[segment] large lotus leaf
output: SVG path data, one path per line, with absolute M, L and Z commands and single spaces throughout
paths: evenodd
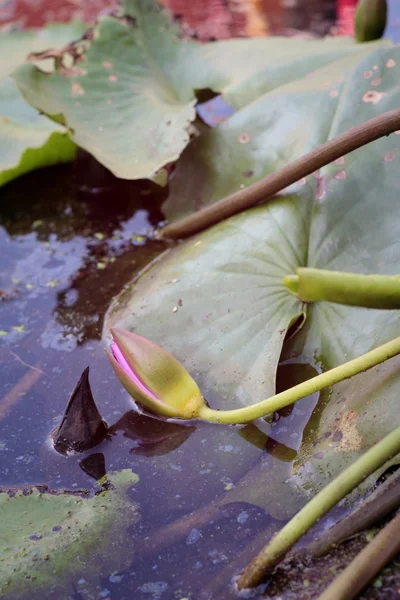
M 307 229 L 309 204 L 306 198 L 303 203 L 289 197 L 282 201 L 275 201 L 265 208 L 259 208 L 226 221 L 167 253 L 133 288 L 126 291 L 111 311 L 107 323 L 118 321 L 120 326 L 137 331 L 142 335 L 161 344 L 176 356 L 193 375 L 207 399 L 220 408 L 245 405 L 273 394 L 276 368 L 283 340 L 290 322 L 302 311 L 302 304 L 287 292 L 283 284 L 284 274 L 293 272 L 297 264 L 305 263 L 307 248 Z
M 400 237 L 398 164 L 400 138 L 393 134 L 353 153 L 326 167 L 274 201 L 231 218 L 179 246 L 144 274 L 111 310 L 107 325 L 117 322 L 160 343 L 173 352 L 188 368 L 213 406 L 228 408 L 257 401 L 273 393 L 275 369 L 288 323 L 303 310 L 307 313 L 306 326 L 284 347 L 284 358 L 298 357 L 313 364 L 318 360 L 326 370 L 357 356 L 400 334 L 399 312 L 362 309 L 326 303 L 319 303 L 302 308 L 282 285 L 282 272 L 293 273 L 296 265 L 366 273 L 397 273 L 400 262 Z M 325 394 L 319 406 L 321 417 L 313 417 L 296 468 L 297 477 L 304 487 L 319 487 L 378 439 L 399 424 L 397 362 L 393 361 L 367 374 L 334 387 L 329 403 Z M 269 169 L 274 170 L 281 159 L 278 148 L 284 148 L 276 121 L 285 129 L 292 115 L 291 134 L 285 138 L 290 149 L 296 127 L 302 130 L 299 144 L 307 145 L 307 133 L 323 141 L 353 125 L 399 105 L 400 97 L 399 78 L 400 48 L 369 54 L 336 84 L 337 96 L 325 92 L 325 100 L 319 113 L 312 101 L 313 92 L 301 99 L 311 110 L 308 120 L 290 95 L 283 102 L 275 95 L 276 106 L 284 106 L 264 131 L 262 151 L 274 148 L 268 157 Z M 220 166 L 221 174 L 209 179 L 215 188 L 237 171 L 248 168 L 237 155 L 231 154 L 231 163 Z M 328 434 L 334 435 L 334 428 L 342 430 L 350 418 L 352 428 L 338 445 L 339 432 L 329 441 Z M 370 70 L 378 80 L 371 87 Z
M 127 568 L 131 557 L 128 550 L 133 548 L 132 534 L 127 532 L 128 527 L 139 519 L 138 506 L 126 497 L 128 489 L 138 481 L 138 477 L 129 469 L 109 475 L 109 488 L 89 498 L 82 497 L 68 493 L 42 493 L 34 487 L 29 495 L 20 491 L 11 496 L 7 493 L 0 493 L 1 528 L 0 545 L 0 595 L 19 598 L 30 595 L 27 589 L 43 587 L 65 593 L 69 584 L 67 579 L 72 575 L 84 577 L 85 583 L 83 591 L 91 597 L 97 597 L 96 588 L 104 574 L 103 561 L 108 570 Z
M 386 66 L 386 61 L 394 61 L 394 57 L 399 55 L 399 47 L 387 49 L 373 49 L 362 46 L 358 54 L 352 54 L 314 71 L 304 78 L 300 78 L 267 92 L 240 110 L 216 128 L 194 139 L 184 152 L 171 179 L 170 194 L 162 209 L 170 221 L 191 213 L 247 186 L 298 158 L 349 127 L 396 105 L 391 99 L 399 79 L 397 67 Z M 391 98 L 386 94 L 391 90 Z M 343 110 L 347 117 L 341 116 Z
M 321 199 L 315 208 L 311 227 L 307 266 L 363 273 L 398 273 L 400 256 L 399 235 L 399 201 L 400 183 L 398 175 L 399 153 L 399 137 L 394 135 L 387 139 L 381 140 L 347 156 L 338 164 L 326 166 L 320 173 Z M 371 371 L 334 387 L 329 402 L 326 394 L 311 421 L 306 434 L 304 444 L 295 466 L 298 477 L 307 484 L 319 487 L 355 459 L 358 454 L 380 439 L 399 423 L 398 406 L 400 363 L 397 357 Z M 380 311 L 348 307 L 327 303 L 319 303 L 311 308 L 306 326 L 299 336 L 286 350 L 286 356 L 318 357 L 327 369 L 361 354 L 400 334 L 400 320 L 398 311 Z M 400 48 L 364 60 L 346 84 L 347 101 L 343 97 L 331 126 L 330 137 L 348 129 L 349 123 L 356 124 L 380 111 L 389 110 L 399 105 L 400 96 L 398 86 L 399 78 Z M 368 86 L 369 70 L 375 67 L 381 83 L 375 97 L 379 103 L 365 102 Z
M 71 160 L 75 153 L 75 146 L 69 137 L 65 128 L 42 115 L 28 104 L 23 98 L 10 74 L 19 64 L 23 63 L 27 55 L 31 52 L 41 51 L 51 47 L 61 48 L 69 42 L 81 36 L 85 28 L 82 23 L 74 22 L 67 25 L 53 25 L 43 30 L 18 32 L 1 32 L 0 37 L 0 186 L 24 173 L 40 167 Z
M 287 82 L 301 78 L 315 69 L 349 54 L 359 55 L 366 51 L 367 46 L 361 46 L 348 39 L 316 41 L 277 38 L 273 39 L 236 40 L 205 44 L 182 39 L 179 28 L 166 11 L 159 8 L 154 0 L 127 0 L 124 5 L 126 16 L 122 18 L 110 17 L 103 19 L 96 28 L 89 48 L 75 69 L 55 73 L 49 77 L 30 65 L 23 66 L 15 74 L 18 85 L 29 102 L 47 114 L 56 115 L 62 114 L 76 142 L 87 150 L 119 177 L 128 179 L 143 178 L 156 178 L 157 171 L 164 165 L 176 160 L 189 141 L 190 122 L 195 118 L 196 90 L 207 89 L 225 93 L 225 98 L 237 109 L 260 95 Z

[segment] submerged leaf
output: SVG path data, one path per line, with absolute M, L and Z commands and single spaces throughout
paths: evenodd
M 110 434 L 115 434 L 119 431 L 123 431 L 124 437 L 131 439 L 135 442 L 130 452 L 135 455 L 152 456 L 160 456 L 171 452 L 181 446 L 195 430 L 194 426 L 181 425 L 181 424 L 158 420 L 131 410 L 124 414 L 110 429 Z
M 92 597 L 97 597 L 96 589 L 104 575 L 104 563 L 111 573 L 114 567 L 120 569 L 129 565 L 130 555 L 128 550 L 133 548 L 132 534 L 127 532 L 128 527 L 139 519 L 138 507 L 127 498 L 127 490 L 138 481 L 138 477 L 128 469 L 109 475 L 109 488 L 87 498 L 67 493 L 43 493 L 33 487 L 28 495 L 20 491 L 11 496 L 7 493 L 0 493 L 0 509 L 2 517 L 2 530 L 0 540 L 0 593 L 10 598 L 22 598 L 27 589 L 44 588 L 59 592 L 59 597 L 67 597 L 70 584 L 68 578 L 72 575 L 85 575 L 85 593 Z

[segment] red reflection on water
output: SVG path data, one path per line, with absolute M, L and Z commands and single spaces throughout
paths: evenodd
M 358 0 L 337 0 L 337 11 L 338 33 L 341 35 L 354 35 L 354 16 L 357 3 Z
M 315 33 L 326 33 L 335 17 L 336 11 L 341 21 L 340 32 L 350 32 L 352 25 L 353 8 L 357 0 L 287 0 L 279 2 L 271 0 L 161 0 L 175 15 L 180 16 L 183 28 L 189 34 L 195 33 L 201 39 L 238 37 L 243 36 L 262 36 L 279 32 L 289 34 L 298 30 L 309 30 Z M 110 12 L 118 5 L 118 0 L 0 0 L 0 24 L 13 22 L 22 27 L 38 27 L 48 22 L 65 21 L 76 18 L 92 23 L 99 14 Z
M 63 21 L 68 21 L 75 18 L 81 19 L 85 21 L 93 21 L 100 12 L 106 12 L 117 6 L 117 0 L 0 0 L 0 23 L 14 22 L 23 27 L 39 27 L 48 22 Z

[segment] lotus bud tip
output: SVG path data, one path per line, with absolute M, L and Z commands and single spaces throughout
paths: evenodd
M 186 419 L 197 418 L 201 410 L 205 405 L 204 399 L 196 383 L 183 366 L 168 352 L 160 346 L 149 340 L 137 334 L 118 327 L 114 327 L 110 329 L 112 336 L 110 350 L 106 350 L 106 354 L 117 376 L 125 388 L 134 400 L 155 414 L 171 417 Z

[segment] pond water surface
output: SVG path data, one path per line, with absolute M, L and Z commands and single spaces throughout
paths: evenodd
M 139 477 L 139 482 L 130 492 L 130 499 L 139 504 L 141 519 L 131 532 L 142 551 L 133 557 L 130 569 L 109 572 L 107 564 L 98 565 L 98 583 L 94 590 L 85 589 L 79 563 L 70 584 L 70 598 L 112 597 L 122 599 L 232 598 L 236 596 L 230 585 L 231 575 L 253 555 L 252 539 L 263 530 L 268 538 L 305 502 L 290 484 L 291 465 L 316 398 L 310 398 L 274 417 L 268 437 L 256 424 L 238 428 L 199 424 L 189 426 L 158 422 L 133 412 L 131 402 L 107 363 L 101 339 L 103 316 L 111 300 L 141 268 L 166 248 L 166 244 L 153 240 L 147 235 L 163 219 L 159 209 L 162 193 L 148 183 L 129 183 L 116 180 L 83 153 L 74 164 L 32 173 L 2 188 L 0 210 L 0 360 L 0 476 L 2 485 L 47 484 L 50 488 L 75 490 L 91 488 L 104 469 L 108 472 L 130 467 Z M 112 426 L 112 437 L 84 454 L 59 455 L 53 448 L 48 435 L 60 423 L 68 398 L 82 372 L 88 365 L 93 394 L 103 418 Z M 280 370 L 280 389 L 302 376 L 298 366 L 286 365 Z M 252 468 L 263 470 L 275 485 L 258 489 L 251 481 Z M 51 592 L 27 588 L 27 598 L 58 597 Z M 178 521 L 194 511 L 194 515 L 171 530 L 164 526 Z M 216 511 L 212 503 L 216 499 L 224 506 Z

